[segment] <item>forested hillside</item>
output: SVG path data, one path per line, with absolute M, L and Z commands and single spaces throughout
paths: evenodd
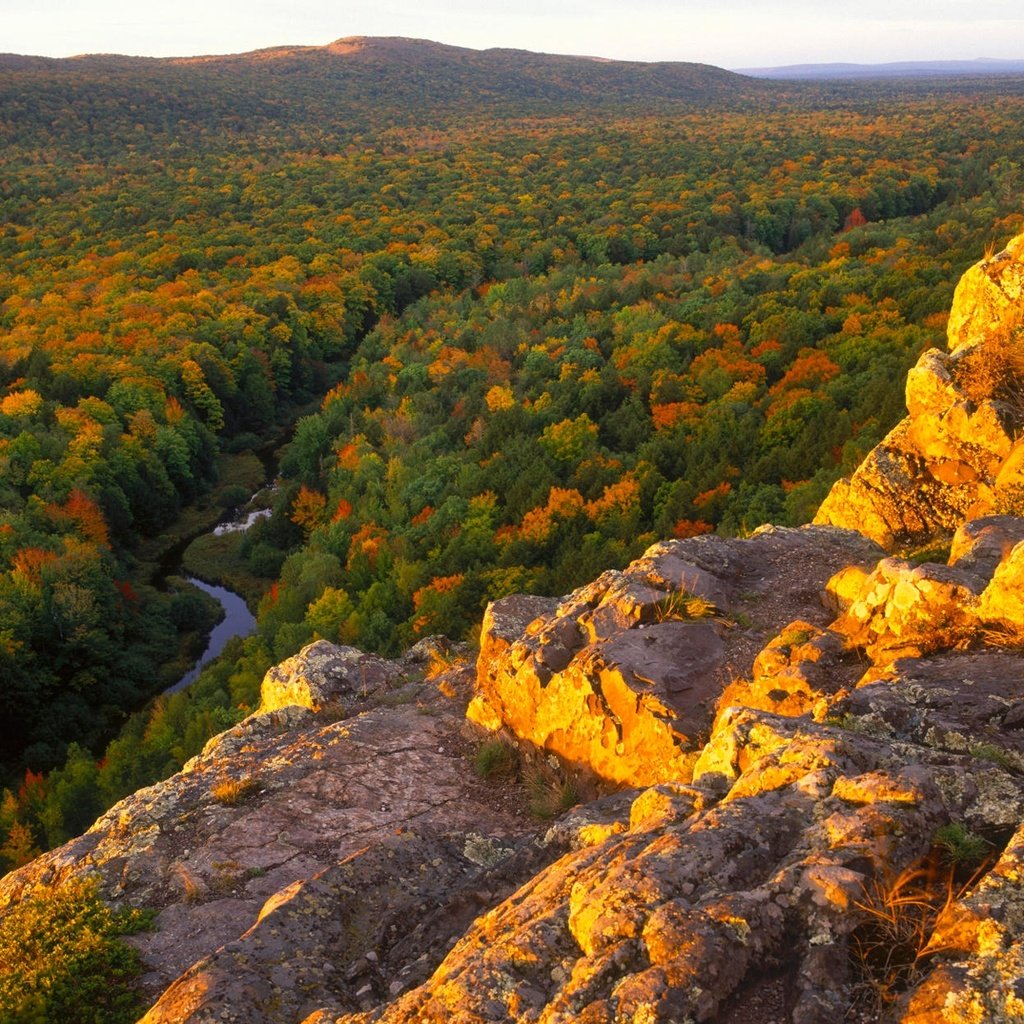
M 902 376 L 922 349 L 940 342 L 954 280 L 979 251 L 1020 229 L 1021 81 L 783 87 L 692 65 L 628 65 L 392 40 L 192 61 L 0 58 L 0 505 L 0 755 L 13 781 L 0 813 L 7 864 L 82 827 L 101 805 L 178 765 L 251 700 L 263 670 L 317 635 L 391 653 L 431 632 L 471 637 L 487 600 L 518 590 L 557 594 L 631 558 L 655 538 L 807 521 L 835 477 L 851 469 L 902 413 Z M 261 447 L 271 429 L 325 392 L 319 412 L 300 420 L 280 466 L 285 478 L 275 515 L 249 532 L 242 549 L 246 570 L 264 584 L 259 631 L 211 671 L 192 696 L 179 695 L 136 718 L 97 764 L 110 730 L 164 683 L 154 671 L 205 618 L 193 593 L 156 591 L 138 553 L 216 484 L 219 456 Z M 70 759 L 48 784 L 36 774 Z

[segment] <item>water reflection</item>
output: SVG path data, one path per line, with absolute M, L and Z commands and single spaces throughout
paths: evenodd
M 224 618 L 214 628 L 210 633 L 206 649 L 196 664 L 176 683 L 167 689 L 166 693 L 176 692 L 190 685 L 199 675 L 203 667 L 219 655 L 229 640 L 236 636 L 247 636 L 256 629 L 256 621 L 241 597 L 233 592 L 223 587 L 212 585 L 193 577 L 187 577 L 188 582 L 218 600 L 225 610 Z

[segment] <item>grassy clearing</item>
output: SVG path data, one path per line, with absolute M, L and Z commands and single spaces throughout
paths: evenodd
M 185 551 L 182 560 L 183 567 L 189 573 L 211 582 L 222 585 L 239 594 L 254 614 L 261 598 L 272 581 L 254 574 L 248 569 L 240 553 L 244 535 L 241 531 L 218 536 L 208 533 L 196 538 Z
M 158 573 L 160 560 L 166 552 L 187 538 L 213 528 L 242 491 L 252 495 L 265 481 L 265 472 L 262 461 L 249 450 L 233 454 L 222 453 L 218 459 L 218 481 L 210 491 L 182 510 L 172 525 L 158 537 L 148 539 L 140 545 L 137 555 L 141 570 L 152 577 Z

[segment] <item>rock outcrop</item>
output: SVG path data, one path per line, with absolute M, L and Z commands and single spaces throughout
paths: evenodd
M 950 326 L 951 355 L 925 355 L 907 387 L 911 417 L 824 506 L 821 518 L 836 522 L 845 499 L 861 532 L 832 525 L 762 530 L 744 541 L 707 537 L 657 544 L 631 565 L 560 599 L 518 596 L 498 601 L 487 611 L 478 662 L 426 679 L 422 650 L 396 662 L 320 642 L 267 673 L 259 712 L 215 739 L 180 774 L 123 800 L 80 837 L 0 880 L 0 912 L 39 889 L 89 874 L 107 900 L 157 908 L 157 930 L 132 937 L 147 967 L 148 1024 L 402 1024 L 437 1022 L 832 1024 L 837 1021 L 954 1024 L 1024 1020 L 1024 518 L 988 514 L 1020 448 L 1007 432 L 1006 392 L 978 400 L 967 395 L 954 365 L 1020 320 L 1023 245 L 1019 241 L 965 277 Z M 529 817 L 524 790 L 508 763 L 498 782 L 478 779 L 470 760 L 489 732 L 535 769 L 572 775 L 587 800 L 551 823 Z M 949 556 L 914 562 L 886 549 L 947 533 Z
M 106 899 L 158 909 L 154 930 L 132 937 L 150 971 L 143 982 L 154 1003 L 147 1021 L 294 1020 L 345 990 L 351 1008 L 375 1003 L 395 985 L 418 982 L 459 928 L 559 852 L 530 842 L 539 828 L 474 775 L 461 725 L 473 669 L 466 667 L 426 681 L 417 663 L 372 660 L 388 683 L 387 691 L 350 695 L 343 710 L 333 696 L 319 714 L 297 703 L 257 713 L 213 740 L 180 774 L 128 797 L 100 818 L 89 832 L 0 880 L 0 909 L 42 887 L 58 886 L 73 876 L 96 876 Z M 359 660 L 351 650 L 320 642 L 267 674 L 264 701 L 271 704 L 283 680 L 318 678 L 335 695 Z M 339 674 L 332 682 L 323 673 L 328 664 Z M 308 695 L 307 705 L 321 705 L 321 697 Z
M 907 415 L 867 457 L 851 479 L 838 481 L 816 515 L 815 522 L 856 528 L 891 551 L 918 547 L 950 535 L 967 520 L 1006 511 L 1024 512 L 1024 443 L 1017 438 L 1024 423 L 1024 350 L 1019 339 L 1024 310 L 1024 236 L 1019 236 L 1001 252 L 976 264 L 963 276 L 956 290 L 948 325 L 948 352 L 930 348 L 908 375 L 906 390 Z
M 494 603 L 484 617 L 475 696 L 468 717 L 489 731 L 502 729 L 606 781 L 632 785 L 689 780 L 694 762 L 707 738 L 718 699 L 731 678 L 748 676 L 755 652 L 792 618 L 805 617 L 824 625 L 828 617 L 820 595 L 830 577 L 845 566 L 872 567 L 884 552 L 854 531 L 823 527 L 794 529 L 764 528 L 745 541 L 706 536 L 657 544 L 622 572 L 610 571 L 560 602 L 513 597 Z
M 339 709 L 378 694 L 405 680 L 405 673 L 400 665 L 351 647 L 337 645 L 321 640 L 307 646 L 297 655 L 270 669 L 262 682 L 260 713 L 298 705 L 317 712 L 333 707 Z
M 618 823 L 549 867 L 508 901 L 480 918 L 425 984 L 378 1012 L 355 1016 L 326 1010 L 317 1020 L 349 1024 L 414 1021 L 829 1021 L 838 1019 L 944 1021 L 1020 1019 L 1018 944 L 1022 937 L 1019 830 L 1024 819 L 1024 663 L 1015 634 L 1003 647 L 984 646 L 979 603 L 1024 550 L 1013 544 L 996 564 L 987 554 L 1011 544 L 1020 522 L 1004 518 L 959 539 L 958 560 L 973 570 L 883 560 L 862 578 L 862 594 L 825 628 L 802 620 L 788 625 L 758 654 L 748 679 L 736 679 L 723 691 L 712 732 L 683 783 L 669 760 L 662 781 L 637 791 Z M 909 961 L 931 950 L 931 957 L 897 979 L 876 975 L 867 948 L 903 879 L 930 871 L 938 889 L 913 898 L 935 900 Z M 976 834 L 990 855 L 985 882 L 960 891 L 953 868 L 943 864 L 942 835 Z M 536 622 L 524 632 L 524 643 L 545 631 Z M 964 623 L 973 623 L 975 646 L 965 644 Z M 995 922 L 983 921 L 989 906 L 1001 908 Z

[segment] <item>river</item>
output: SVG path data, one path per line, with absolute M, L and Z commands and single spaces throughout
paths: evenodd
M 235 636 L 247 636 L 256 629 L 256 621 L 241 597 L 228 589 L 207 583 L 195 577 L 185 577 L 189 583 L 216 599 L 224 609 L 224 618 L 214 627 L 209 636 L 206 649 L 194 666 L 175 683 L 164 691 L 167 695 L 185 688 L 197 679 L 202 669 L 221 653 L 228 641 Z
M 256 621 L 242 597 L 227 588 L 209 583 L 187 574 L 186 581 L 217 600 L 223 608 L 224 618 L 211 630 L 206 648 L 197 662 L 175 683 L 163 691 L 166 695 L 178 692 L 195 681 L 204 667 L 221 653 L 229 640 L 237 636 L 247 636 L 256 630 Z M 271 514 L 271 509 L 257 509 L 228 516 L 208 532 L 218 536 L 225 533 L 244 531 L 260 519 Z M 185 549 L 200 535 L 185 538 L 169 549 L 162 558 L 160 572 L 162 578 L 180 573 Z M 264 465 L 270 470 L 269 475 L 271 481 L 276 470 L 276 462 L 263 457 Z M 263 487 L 243 508 L 248 508 L 259 495 L 265 495 L 268 489 Z

